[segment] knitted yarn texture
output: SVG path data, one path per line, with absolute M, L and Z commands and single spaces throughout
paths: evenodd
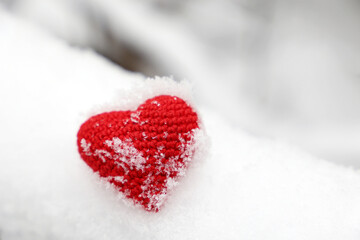
M 145 210 L 157 212 L 163 204 L 169 191 L 177 184 L 180 177 L 184 175 L 194 153 L 195 132 L 199 129 L 199 120 L 195 111 L 183 100 L 177 96 L 161 95 L 148 100 L 133 111 L 116 111 L 99 114 L 92 117 L 82 124 L 77 135 L 77 143 L 79 152 L 82 158 L 94 171 L 111 183 L 128 198 L 132 200 L 134 204 L 142 206 Z

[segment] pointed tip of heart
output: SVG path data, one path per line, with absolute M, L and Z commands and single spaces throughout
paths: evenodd
M 168 193 L 177 183 L 180 177 L 184 175 L 194 153 L 195 130 L 199 130 L 199 121 L 198 116 L 192 107 L 179 97 L 166 95 L 162 95 L 147 100 L 134 111 L 116 111 L 99 114 L 92 117 L 82 124 L 78 133 L 78 147 L 81 157 L 94 171 L 111 183 L 127 198 L 131 199 L 135 205 L 140 205 L 146 210 L 152 212 L 158 212 L 165 202 Z

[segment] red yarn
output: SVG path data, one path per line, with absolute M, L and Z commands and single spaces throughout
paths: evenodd
M 92 117 L 82 124 L 77 136 L 78 149 L 82 158 L 95 172 L 99 172 L 100 176 L 107 179 L 111 183 L 128 198 L 133 200 L 134 204 L 139 204 L 149 211 L 158 211 L 163 202 L 168 191 L 177 181 L 184 172 L 193 155 L 194 131 L 199 128 L 197 115 L 191 107 L 183 100 L 175 96 L 161 95 L 148 100 L 134 111 L 116 111 L 99 114 Z

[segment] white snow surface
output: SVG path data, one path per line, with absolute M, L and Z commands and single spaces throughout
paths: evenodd
M 138 86 L 146 83 L 141 75 L 126 72 L 91 52 L 72 48 L 32 27 L 12 18 L 0 11 L 0 67 L 0 134 L 0 239 L 227 239 L 268 239 L 317 240 L 321 239 L 360 240 L 360 173 L 313 157 L 291 146 L 270 140 L 257 138 L 235 128 L 224 120 L 221 115 L 202 106 L 197 107 L 211 142 L 208 146 L 209 155 L 191 167 L 159 213 L 148 213 L 140 209 L 133 208 L 124 203 L 114 189 L 100 180 L 80 158 L 76 145 L 76 134 L 80 125 L 94 106 L 105 105 L 115 99 L 121 99 L 122 92 L 130 90 L 135 95 L 140 94 Z

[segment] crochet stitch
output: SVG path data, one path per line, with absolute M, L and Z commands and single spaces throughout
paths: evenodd
M 183 175 L 194 153 L 194 133 L 199 130 L 198 117 L 194 110 L 183 100 L 176 96 L 162 95 L 147 100 L 134 111 L 116 111 L 99 114 L 92 117 L 82 124 L 77 135 L 78 150 L 82 158 L 94 171 L 111 183 L 128 198 L 148 211 L 158 211 L 163 203 L 169 190 L 177 184 L 179 177 Z

